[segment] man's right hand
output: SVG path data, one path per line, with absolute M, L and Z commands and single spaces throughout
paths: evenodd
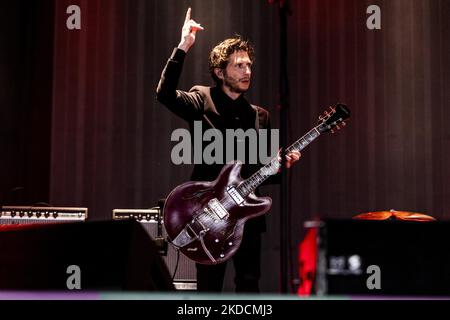
M 191 18 L 191 9 L 190 7 L 187 11 L 185 21 L 182 29 L 182 33 L 181 40 L 178 46 L 178 48 L 186 52 L 187 52 L 194 43 L 195 42 L 196 32 L 199 30 L 204 30 L 204 28 L 199 24 L 193 20 Z

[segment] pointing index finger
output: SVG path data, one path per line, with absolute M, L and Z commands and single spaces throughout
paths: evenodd
M 189 7 L 186 14 L 185 23 L 187 23 L 191 18 L 191 8 Z

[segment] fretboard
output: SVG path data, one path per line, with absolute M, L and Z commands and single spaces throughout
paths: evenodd
M 261 168 L 255 173 L 250 177 L 241 183 L 237 188 L 239 192 L 243 197 L 247 197 L 251 193 L 267 179 L 271 176 L 277 174 L 279 169 L 281 165 L 276 156 L 266 165 Z M 302 137 L 293 143 L 292 145 L 285 149 L 285 155 L 293 151 L 300 151 L 302 150 L 319 136 L 320 134 L 319 130 L 315 127 Z

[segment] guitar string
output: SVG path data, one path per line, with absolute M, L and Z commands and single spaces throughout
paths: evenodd
M 255 183 L 259 185 L 267 179 L 271 175 L 260 174 L 261 169 L 265 168 L 269 169 L 273 169 L 274 159 L 272 159 L 270 163 L 259 170 L 254 174 L 250 177 L 242 182 L 237 188 L 244 186 L 247 191 L 252 190 L 249 192 L 244 192 L 248 194 L 242 196 L 247 197 L 258 188 L 251 185 Z M 315 127 L 287 148 L 286 149 L 286 154 L 295 150 L 300 151 L 302 150 L 313 141 L 320 135 L 320 131 Z M 227 194 L 219 200 L 220 204 L 228 211 L 236 202 Z M 198 219 L 202 215 L 206 215 L 212 219 L 216 219 L 208 213 L 206 213 L 201 209 L 200 212 L 193 219 Z M 316 132 L 316 135 L 311 133 Z M 309 137 L 309 139 L 306 138 Z
M 318 129 L 325 121 L 320 125 L 315 127 L 302 137 L 293 143 L 292 145 L 285 149 L 285 153 L 289 153 L 295 150 L 301 151 L 308 145 L 318 137 L 319 137 L 321 133 Z M 237 188 L 244 186 L 246 195 L 243 197 L 247 197 L 253 192 L 254 192 L 258 185 L 265 181 L 270 175 L 264 175 L 260 176 L 261 169 L 267 167 L 265 166 L 259 170 L 248 179 L 244 180 Z M 234 199 L 228 194 L 225 194 L 223 198 L 219 200 L 219 203 L 226 209 L 227 213 L 229 209 L 228 206 L 233 206 L 235 203 Z M 193 221 L 199 219 L 202 214 L 203 215 L 205 211 L 201 209 L 201 212 L 197 214 L 193 217 Z M 212 219 L 217 219 L 213 217 L 207 212 L 207 216 Z M 252 182 L 255 183 L 255 177 L 257 183 L 255 187 L 252 186 Z M 206 252 L 210 258 L 212 258 L 210 253 L 207 250 Z M 202 244 L 206 251 L 202 238 L 201 240 Z M 272 159 L 269 167 L 272 167 Z M 246 185 L 250 182 L 250 186 Z M 313 131 L 317 134 L 312 134 Z M 199 223 L 203 225 L 200 220 Z M 306 139 L 307 136 L 310 139 Z M 205 233 L 208 230 L 204 230 Z M 247 191 L 252 190 L 249 192 Z
M 320 125 L 316 126 L 295 142 L 290 146 L 285 149 L 285 153 L 291 152 L 295 150 L 300 151 L 302 150 L 318 137 L 319 137 L 321 133 L 318 129 L 320 127 L 326 122 L 324 120 Z M 264 175 L 257 177 L 260 173 L 262 168 L 259 170 L 248 179 L 244 180 L 242 184 L 237 187 L 243 187 L 248 191 L 248 184 L 250 181 L 250 192 L 244 192 L 249 193 L 243 196 L 248 197 L 257 187 L 252 187 L 252 181 L 254 184 L 256 177 L 256 184 L 259 185 L 267 179 L 271 175 Z M 229 196 L 225 195 L 219 202 L 221 204 L 228 210 L 228 205 L 233 205 L 235 201 Z M 270 167 L 272 166 L 273 158 L 270 163 Z M 200 212 L 198 216 L 202 214 L 202 212 Z M 338 119 L 341 121 L 343 119 Z M 265 168 L 266 166 L 262 167 Z
M 302 137 L 296 141 L 290 146 L 286 150 L 286 154 L 295 150 L 300 151 L 304 149 L 308 145 L 320 135 L 320 132 L 315 127 Z M 260 174 L 261 169 L 257 171 L 257 172 L 247 179 L 242 182 L 238 187 L 244 186 L 245 190 L 246 189 L 252 190 L 247 194 L 243 197 L 248 197 L 256 188 L 251 185 L 256 182 L 256 185 L 259 185 L 267 179 L 270 175 Z M 233 206 L 234 202 L 235 201 L 228 196 L 224 196 L 224 197 L 218 201 L 228 210 L 227 205 Z M 273 158 L 269 164 L 262 168 L 273 169 L 272 165 L 275 163 Z M 316 135 L 312 134 L 315 130 L 318 134 Z M 247 186 L 248 182 L 250 182 L 250 186 Z M 305 138 L 309 136 L 309 139 Z

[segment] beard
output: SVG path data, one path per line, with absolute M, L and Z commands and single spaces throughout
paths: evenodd
M 250 78 L 237 78 L 230 76 L 228 76 L 225 72 L 224 74 L 223 85 L 228 88 L 231 92 L 240 93 L 244 93 L 249 90 L 250 84 Z

